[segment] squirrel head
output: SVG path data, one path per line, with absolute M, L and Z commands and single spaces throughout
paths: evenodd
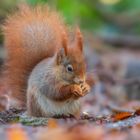
M 59 79 L 60 78 L 66 82 L 72 84 L 80 84 L 85 82 L 86 69 L 84 57 L 83 52 L 83 40 L 82 35 L 78 27 L 76 30 L 75 41 L 71 44 L 69 46 L 67 37 L 65 33 L 63 33 L 62 45 L 61 49 L 57 52 L 56 58 L 57 66 L 57 75 L 59 75 Z

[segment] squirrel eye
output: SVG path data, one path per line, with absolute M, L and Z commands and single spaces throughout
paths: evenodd
M 66 66 L 67 71 L 69 72 L 73 72 L 73 69 L 72 64 L 71 66 L 70 64 Z

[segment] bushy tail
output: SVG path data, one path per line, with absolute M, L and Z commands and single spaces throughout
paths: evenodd
M 19 100 L 23 103 L 26 103 L 26 94 L 27 81 L 28 77 L 34 66 L 38 63 L 43 59 L 48 57 L 54 55 L 55 50 L 59 48 L 61 46 L 62 34 L 60 33 L 66 32 L 66 28 L 63 22 L 63 21 L 57 13 L 53 11 L 50 11 L 48 7 L 46 6 L 42 7 L 40 6 L 33 8 L 23 5 L 17 13 L 9 17 L 6 22 L 3 29 L 5 38 L 5 46 L 7 53 L 7 55 L 5 64 L 4 77 L 4 82 L 8 89 L 10 89 L 10 94 L 14 97 Z

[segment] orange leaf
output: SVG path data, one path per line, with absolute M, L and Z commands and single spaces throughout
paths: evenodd
M 58 125 L 55 119 L 49 119 L 48 122 L 48 128 L 57 128 L 58 126 Z
M 119 113 L 118 113 L 112 116 L 113 121 L 117 121 L 125 119 L 130 117 L 134 114 L 130 112 L 121 112 Z
M 19 127 L 15 127 L 8 129 L 7 134 L 7 136 L 8 140 L 28 140 L 27 135 L 23 129 Z

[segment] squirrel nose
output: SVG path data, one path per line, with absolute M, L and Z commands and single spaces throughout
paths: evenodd
M 84 80 L 76 77 L 75 79 L 74 77 L 74 81 L 76 84 L 80 84 L 84 83 Z

